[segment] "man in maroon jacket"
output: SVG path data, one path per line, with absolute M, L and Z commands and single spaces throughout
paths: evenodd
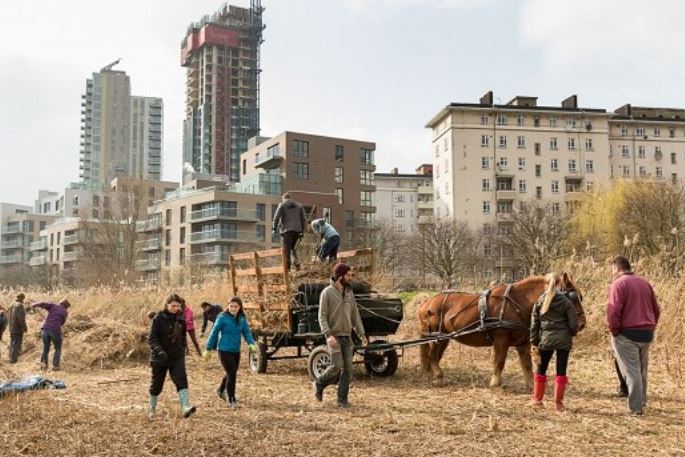
M 621 255 L 613 259 L 612 270 L 615 278 L 610 287 L 607 308 L 607 324 L 612 335 L 611 344 L 622 373 L 624 374 L 628 387 L 628 406 L 633 415 L 642 415 L 647 399 L 647 381 L 649 348 L 654 336 L 654 332 L 659 319 L 660 311 L 652 286 L 644 279 L 633 274 L 629 260 Z

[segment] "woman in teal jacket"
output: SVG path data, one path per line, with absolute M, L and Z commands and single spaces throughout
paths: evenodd
M 219 315 L 211 331 L 204 354 L 205 359 L 209 359 L 210 351 L 217 350 L 220 361 L 226 373 L 217 390 L 217 395 L 223 400 L 227 400 L 230 407 L 236 409 L 238 404 L 235 395 L 236 377 L 240 359 L 241 335 L 244 337 L 249 346 L 250 351 L 256 350 L 256 345 L 243 310 L 242 301 L 239 297 L 233 297 L 229 303 L 227 310 Z

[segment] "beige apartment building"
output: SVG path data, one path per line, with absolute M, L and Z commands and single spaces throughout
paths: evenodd
M 16 268 L 20 268 L 35 262 L 31 248 L 40 238 L 40 232 L 47 226 L 55 220 L 55 217 L 47 215 L 35 214 L 25 210 L 15 210 L 15 211 L 3 218 L 0 239 L 0 269 L 5 270 Z M 7 204 L 0 204 L 4 206 Z
M 373 225 L 376 211 L 375 202 L 374 162 L 375 144 L 371 142 L 286 131 L 271 138 L 258 137 L 251 140 L 247 151 L 241 155 L 240 186 L 257 187 L 265 183 L 280 183 L 281 191 L 290 191 L 306 208 L 316 206 L 326 212 L 343 239 L 343 245 L 354 242 L 355 230 Z M 333 194 L 337 196 L 339 209 L 321 200 L 321 194 Z
M 390 224 L 397 232 L 408 235 L 417 232 L 420 225 L 430 221 L 433 216 L 433 202 L 432 165 L 424 164 L 417 169 L 415 174 L 401 174 L 396 167 L 389 173 L 375 173 L 377 220 L 379 222 L 383 221 Z

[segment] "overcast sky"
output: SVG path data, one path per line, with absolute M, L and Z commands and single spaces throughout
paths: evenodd
M 382 173 L 397 165 L 401 172 L 411 172 L 421 163 L 430 161 L 430 139 L 424 123 L 449 102 L 474 102 L 489 89 L 495 92 L 495 101 L 504 103 L 516 95 L 537 95 L 540 104 L 557 105 L 570 94 L 578 94 L 580 106 L 613 109 L 627 102 L 636 105 L 685 107 L 685 26 L 685 2 L 621 0 L 263 0 L 265 29 L 262 51 L 261 131 L 265 137 L 289 130 L 375 141 L 377 170 Z M 163 179 L 177 181 L 181 179 L 181 148 L 185 70 L 179 64 L 180 43 L 189 24 L 218 9 L 222 3 L 212 0 L 121 0 L 1 1 L 0 6 L 0 152 L 3 174 L 0 180 L 0 201 L 32 204 L 40 188 L 58 191 L 79 177 L 80 96 L 91 73 L 121 56 L 117 69 L 128 72 L 134 95 L 163 97 L 165 106 Z M 233 0 L 237 6 L 249 6 L 249 0 Z

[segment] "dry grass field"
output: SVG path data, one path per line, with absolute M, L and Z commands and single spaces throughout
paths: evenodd
M 188 421 L 178 418 L 179 405 L 172 384 L 168 382 L 160 400 L 158 420 L 150 422 L 146 416 L 148 369 L 145 359 L 144 327 L 140 315 L 162 296 L 151 291 L 135 292 L 135 300 L 126 292 L 82 292 L 79 299 L 73 299 L 73 326 L 67 334 L 63 354 L 63 371 L 46 375 L 66 381 L 68 389 L 24 393 L 0 399 L 0 456 L 222 456 L 311 456 L 315 455 L 384 456 L 432 456 L 465 455 L 549 456 L 685 455 L 685 395 L 682 391 L 683 345 L 683 317 L 678 311 L 684 286 L 678 281 L 654 276 L 664 315 L 652 353 L 649 405 L 643 418 L 628 416 L 625 401 L 614 397 L 616 385 L 602 318 L 608 275 L 606 269 L 575 264 L 576 270 L 590 272 L 577 275 L 583 289 L 590 328 L 579 337 L 571 358 L 566 413 L 556 414 L 550 401 L 543 410 L 532 410 L 515 352 L 511 350 L 501 389 L 489 389 L 490 350 L 451 345 L 444 360 L 447 386 L 436 388 L 418 370 L 418 349 L 406 350 L 396 375 L 389 379 L 369 379 L 360 365 L 350 396 L 352 410 L 337 409 L 334 390 L 327 391 L 322 405 L 313 400 L 305 360 L 272 362 L 266 375 L 250 374 L 244 353 L 237 388 L 240 408 L 234 412 L 216 397 L 215 389 L 222 373 L 217 360 L 205 362 L 192 353 L 188 360 L 191 400 L 199 409 Z M 39 318 L 31 315 L 27 351 L 18 365 L 6 364 L 6 346 L 2 345 L 1 379 L 37 373 Z M 417 298 L 406 305 L 406 317 L 395 340 L 415 336 Z M 195 304 L 204 291 L 198 289 L 181 291 Z M 204 296 L 219 295 L 220 285 L 205 287 Z M 75 314 L 84 314 L 93 320 L 77 319 Z M 7 303 L 10 291 L 1 297 Z

